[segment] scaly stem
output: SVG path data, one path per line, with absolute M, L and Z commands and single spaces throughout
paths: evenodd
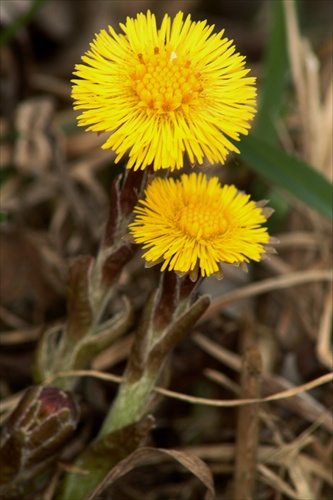
M 98 437 L 100 438 L 136 422 L 142 419 L 147 410 L 147 402 L 154 387 L 159 374 L 149 374 L 148 372 L 144 372 L 141 378 L 133 383 L 123 382 L 120 387 L 116 398 L 103 424 Z

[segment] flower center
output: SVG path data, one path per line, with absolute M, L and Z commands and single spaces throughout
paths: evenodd
M 203 89 L 200 82 L 201 72 L 195 72 L 191 66 L 191 61 L 178 56 L 173 52 L 166 50 L 160 52 L 159 48 L 155 46 L 153 55 L 143 57 L 142 53 L 138 55 L 139 62 L 135 67 L 134 71 L 131 75 L 133 82 L 133 87 L 139 99 L 139 105 L 163 113 L 176 110 L 182 106 L 186 106 L 196 100 Z
M 202 239 L 207 240 L 219 234 L 223 234 L 227 228 L 228 222 L 224 217 L 216 203 L 208 204 L 204 202 L 197 202 L 195 201 L 190 203 L 181 210 L 178 222 L 178 227 L 184 232 L 198 240 Z

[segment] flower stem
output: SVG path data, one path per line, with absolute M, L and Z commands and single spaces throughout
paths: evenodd
M 125 380 L 121 385 L 116 398 L 109 412 L 104 421 L 98 437 L 100 438 L 136 422 L 140 420 L 145 414 L 147 410 L 147 402 L 154 387 L 158 374 L 148 373 L 146 370 L 136 382 L 129 383 Z

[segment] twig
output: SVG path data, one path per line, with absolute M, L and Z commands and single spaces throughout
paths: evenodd
M 249 500 L 253 498 L 257 463 L 258 436 L 259 418 L 259 403 L 247 406 L 243 406 L 239 408 L 238 413 L 237 435 L 236 446 L 236 457 L 234 481 L 234 498 L 237 499 Z M 260 352 L 254 347 L 246 350 L 242 364 L 241 381 L 241 398 L 247 399 L 251 398 L 258 399 L 260 391 L 260 383 L 262 368 L 262 362 Z

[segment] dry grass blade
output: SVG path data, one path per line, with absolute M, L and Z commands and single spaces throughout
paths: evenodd
M 6 309 L 6 308 L 1 305 L 0 306 L 0 318 L 5 324 L 14 328 L 20 329 L 27 328 L 28 324 L 19 317 Z
M 211 305 L 201 319 L 202 322 L 213 317 L 227 306 L 239 300 L 260 294 L 281 289 L 316 281 L 331 282 L 333 278 L 331 269 L 326 269 L 324 270 L 304 270 L 290 273 L 289 274 L 263 280 L 258 283 L 254 283 L 243 287 L 243 288 L 225 294 L 212 301 Z
M 304 499 L 300 499 L 298 492 L 294 490 L 274 472 L 266 466 L 262 464 L 258 465 L 258 470 L 261 476 L 261 480 L 272 487 L 276 490 L 282 494 L 287 496 L 289 498 L 297 500 L 306 500 Z
M 322 97 L 320 89 L 320 67 L 319 62 L 312 50 L 308 41 L 302 38 L 298 28 L 296 9 L 296 3 L 288 0 L 284 0 L 285 14 L 288 39 L 288 46 L 291 65 L 291 70 L 299 106 L 299 112 L 303 135 L 303 157 L 324 175 L 332 182 L 333 178 L 332 164 L 333 160 L 332 155 L 332 144 L 333 120 L 332 108 L 333 88 L 333 81 L 332 76 L 328 86 L 326 95 Z M 325 133 L 321 132 L 325 129 Z
M 213 462 L 231 463 L 235 460 L 236 450 L 235 445 L 226 443 L 220 445 L 191 446 L 183 448 L 183 451 L 196 455 L 206 461 Z M 297 460 L 301 464 L 307 475 L 312 474 L 316 476 L 329 485 L 333 487 L 333 478 L 331 472 L 328 467 L 323 467 L 323 462 L 316 459 L 302 452 L 298 456 Z M 285 456 L 286 458 L 286 453 L 290 453 L 290 449 L 286 446 L 281 449 L 270 445 L 260 445 L 258 449 L 258 462 L 265 465 L 286 467 Z
M 229 367 L 238 372 L 240 372 L 241 366 L 241 360 L 240 356 L 217 344 L 200 333 L 195 333 L 192 337 L 195 343 L 199 346 L 206 352 L 222 363 L 226 364 Z
M 328 369 L 333 370 L 333 352 L 331 346 L 330 338 L 332 334 L 332 327 L 331 329 L 332 322 L 333 296 L 333 292 L 332 287 L 328 293 L 324 305 L 324 309 L 321 322 L 319 329 L 318 339 L 316 349 L 317 355 L 322 364 L 328 368 Z
M 209 406 L 224 407 L 235 407 L 249 404 L 270 402 L 292 397 L 299 394 L 333 381 L 333 372 L 324 375 L 310 382 L 301 385 L 264 398 L 238 399 L 230 401 L 228 400 L 218 400 L 206 398 L 195 397 L 169 390 L 159 387 L 155 387 L 155 391 L 166 396 L 195 404 L 201 404 Z M 46 384 L 52 384 L 56 379 L 64 377 L 92 377 L 107 381 L 119 383 L 122 379 L 122 377 L 93 370 L 71 370 L 64 372 L 59 372 L 45 381 Z
M 156 392 L 160 393 L 169 397 L 182 400 L 194 404 L 200 404 L 209 406 L 224 407 L 234 407 L 251 404 L 260 403 L 265 403 L 273 401 L 277 401 L 293 397 L 314 388 L 333 381 L 333 373 L 329 373 L 318 378 L 310 382 L 275 394 L 264 398 L 244 399 L 238 399 L 230 401 L 228 400 L 215 400 L 213 399 L 190 396 L 176 392 L 160 388 L 155 388 Z M 328 429 L 333 433 L 332 421 L 330 421 L 331 424 Z
M 306 231 L 299 231 L 295 230 L 295 231 L 289 233 L 285 233 L 277 234 L 276 236 L 279 241 L 279 250 L 284 249 L 292 248 L 303 247 L 307 249 L 312 248 L 322 248 L 323 241 L 318 238 L 318 234 L 314 232 Z
M 206 368 L 203 373 L 206 377 L 211 380 L 226 388 L 232 392 L 239 396 L 240 394 L 240 388 L 238 384 L 237 384 L 223 373 L 217 371 L 213 369 L 210 369 Z
M 6 331 L 0 333 L 0 345 L 6 346 L 11 345 L 17 345 L 30 342 L 36 341 L 39 337 L 41 333 L 41 326 L 36 328 L 20 329 L 16 331 Z
M 262 389 L 264 394 L 270 394 L 275 391 L 277 394 L 264 399 L 275 400 L 293 412 L 297 413 L 311 422 L 315 421 L 319 419 L 324 427 L 332 433 L 333 427 L 333 417 L 329 411 L 309 394 L 299 391 L 299 387 L 292 386 L 292 384 L 282 377 L 264 372 L 262 377 L 263 379 L 263 385 Z M 210 340 L 201 334 L 195 334 L 193 338 L 196 343 L 204 350 L 222 363 L 236 371 L 239 372 L 241 367 L 241 360 L 239 356 Z M 324 375 L 325 383 L 332 381 L 332 373 Z M 219 383 L 219 372 L 214 371 L 213 379 Z M 289 394 L 288 398 L 281 398 L 275 396 L 286 393 Z M 207 374 L 211 379 L 212 370 Z
M 126 474 L 136 467 L 152 459 L 161 455 L 166 455 L 176 460 L 196 476 L 207 488 L 207 492 L 205 496 L 205 500 L 213 500 L 215 497 L 213 481 L 209 468 L 199 458 L 180 451 L 146 447 L 135 450 L 131 455 L 117 464 L 103 481 L 87 499 L 88 500 L 93 500 L 109 486 L 118 479 Z
M 312 433 L 317 428 L 317 424 L 312 424 L 310 428 L 288 444 L 281 444 L 274 454 L 275 458 L 279 457 L 289 473 L 289 476 L 298 493 L 298 498 L 301 499 L 315 500 L 315 495 L 311 488 L 309 479 L 310 477 L 309 471 L 299 459 L 300 454 L 302 449 L 312 444 L 313 440 Z
M 129 354 L 133 342 L 134 336 L 130 335 L 122 339 L 120 339 L 113 345 L 109 348 L 103 351 L 95 357 L 92 363 L 92 367 L 94 370 L 101 371 L 111 367 L 120 362 L 125 360 Z

